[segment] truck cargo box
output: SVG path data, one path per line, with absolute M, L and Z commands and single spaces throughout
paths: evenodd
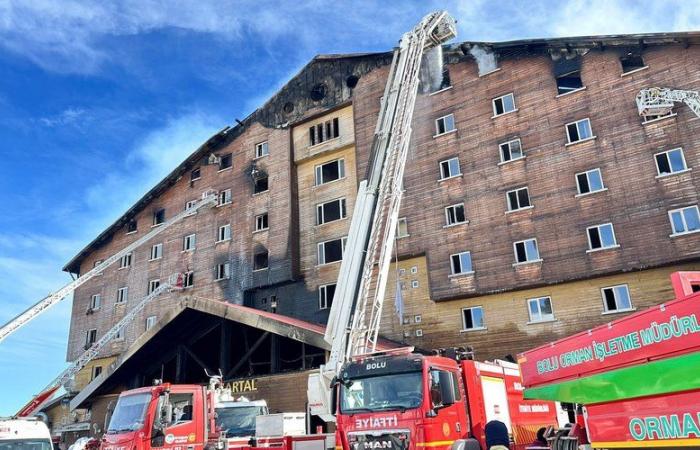
M 282 413 L 256 417 L 256 437 L 275 436 L 284 436 L 301 435 L 305 434 L 305 415 L 302 411 L 297 413 Z

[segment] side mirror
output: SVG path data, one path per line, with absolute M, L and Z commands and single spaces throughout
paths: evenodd
M 164 403 L 161 409 L 161 413 L 160 422 L 164 427 L 168 427 L 172 423 L 173 407 L 171 403 L 166 399 L 167 403 Z

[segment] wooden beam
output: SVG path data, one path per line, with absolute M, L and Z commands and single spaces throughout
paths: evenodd
M 182 346 L 185 352 L 201 367 L 206 371 L 209 371 L 209 369 L 199 357 L 186 346 L 184 345 Z
M 224 378 L 227 379 L 234 375 L 241 366 L 247 362 L 251 366 L 250 357 L 255 351 L 264 341 L 266 337 L 271 334 L 268 332 L 264 332 L 257 340 L 239 360 L 237 364 L 227 372 Z

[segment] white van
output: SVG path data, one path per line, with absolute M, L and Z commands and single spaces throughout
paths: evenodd
M 37 418 L 0 418 L 0 450 L 52 450 L 52 442 L 49 430 L 45 423 Z

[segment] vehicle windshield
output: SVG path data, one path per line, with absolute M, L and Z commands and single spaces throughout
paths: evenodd
M 123 396 L 120 396 L 118 400 L 111 418 L 107 432 L 110 433 L 115 433 L 127 431 L 134 431 L 142 428 L 144 424 L 144 419 L 146 411 L 151 400 L 151 393 L 143 393 Z
M 256 416 L 263 414 L 262 407 L 258 406 L 248 406 L 240 407 L 216 408 L 217 417 L 216 422 L 226 434 L 227 437 L 234 437 L 255 436 Z
M 411 373 L 392 374 L 370 377 L 353 379 L 341 386 L 341 411 L 347 414 L 385 410 L 399 410 L 415 408 L 420 406 L 423 397 L 422 376 L 421 372 L 409 372 Z
M 6 440 L 2 439 L 0 442 L 0 450 L 52 450 L 52 443 L 47 439 L 22 439 Z

